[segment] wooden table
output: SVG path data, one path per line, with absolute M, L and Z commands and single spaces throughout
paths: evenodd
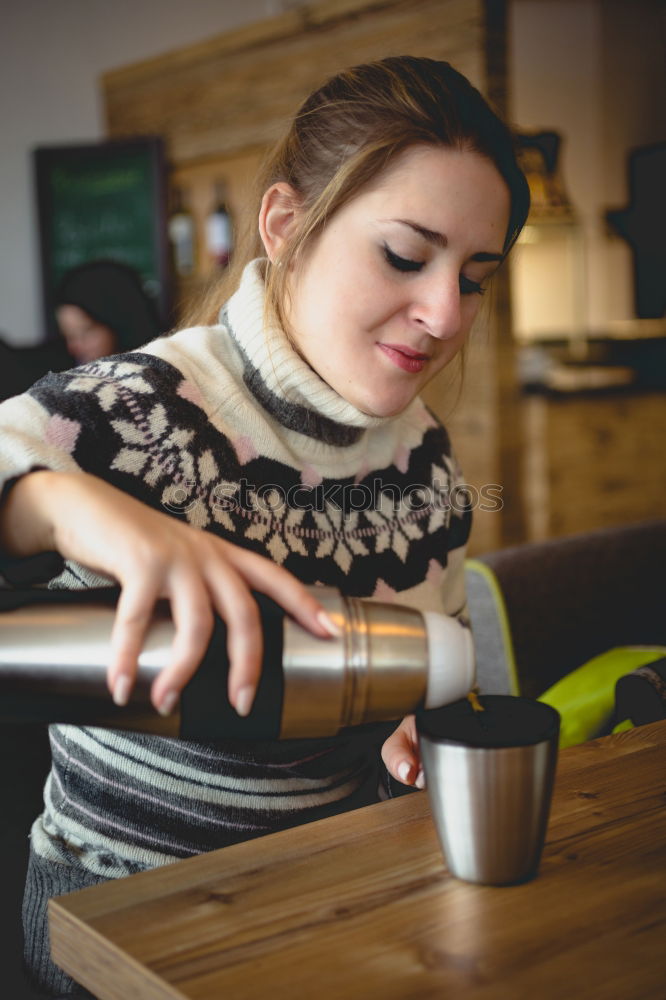
M 539 876 L 527 885 L 504 888 L 475 886 L 453 879 L 445 870 L 424 793 L 418 793 L 52 900 L 50 913 L 53 959 L 103 1000 L 152 1000 L 168 998 L 199 1000 L 331 1000 L 337 998 L 496 1000 L 663 1000 L 666 992 L 666 728 L 665 721 L 585 744 L 561 753 L 549 831 Z

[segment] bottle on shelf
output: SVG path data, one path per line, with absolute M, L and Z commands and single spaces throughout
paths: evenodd
M 214 269 L 221 270 L 228 266 L 233 248 L 233 226 L 231 214 L 227 204 L 225 186 L 223 182 L 218 180 L 215 184 L 214 200 L 212 210 L 206 219 L 206 242 L 209 259 Z
M 171 213 L 168 222 L 168 231 L 171 248 L 174 276 L 181 278 L 192 276 L 195 270 L 195 230 L 194 219 L 187 205 L 185 193 L 182 188 L 177 187 L 173 189 Z

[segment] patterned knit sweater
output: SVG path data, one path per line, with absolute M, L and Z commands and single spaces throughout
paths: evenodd
M 339 397 L 295 352 L 281 331 L 264 326 L 263 261 L 247 267 L 239 289 L 223 309 L 218 326 L 185 330 L 157 340 L 139 350 L 41 379 L 29 392 L 0 405 L 0 467 L 3 483 L 37 467 L 93 473 L 151 506 L 271 558 L 306 583 L 331 585 L 349 595 L 392 601 L 464 616 L 463 558 L 471 517 L 450 493 L 460 481 L 445 430 L 418 399 L 395 418 L 370 418 Z M 53 768 L 45 786 L 45 811 L 33 826 L 32 845 L 40 856 L 60 861 L 73 858 L 92 874 L 115 877 L 378 800 L 379 748 L 391 727 L 366 727 L 332 739 L 209 745 L 97 728 L 59 725 L 51 727 Z M 75 589 L 111 583 L 77 564 L 68 562 L 48 586 Z

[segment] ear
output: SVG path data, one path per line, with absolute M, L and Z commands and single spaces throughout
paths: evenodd
M 267 256 L 271 262 L 275 263 L 288 238 L 297 222 L 301 209 L 301 200 L 296 190 L 286 182 L 277 182 L 268 189 L 263 196 L 259 216 L 259 231 Z

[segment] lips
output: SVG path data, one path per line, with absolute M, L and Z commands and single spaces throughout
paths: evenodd
M 406 345 L 398 344 L 389 344 L 379 343 L 378 346 L 385 356 L 397 367 L 405 371 L 412 373 L 417 373 L 421 371 L 429 359 L 428 355 L 416 351 Z

